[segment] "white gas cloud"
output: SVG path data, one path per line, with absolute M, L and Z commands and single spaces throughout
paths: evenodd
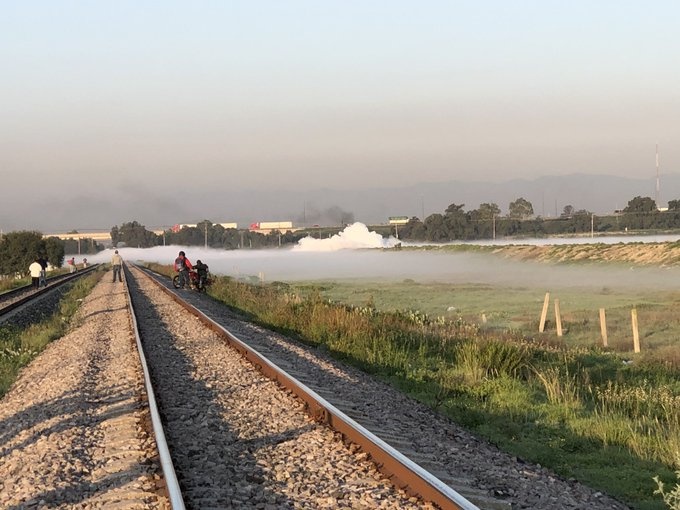
M 393 237 L 384 238 L 378 233 L 369 231 L 366 225 L 360 222 L 356 222 L 348 226 L 342 231 L 332 237 L 324 239 L 320 239 L 309 236 L 300 240 L 298 244 L 292 249 L 297 251 L 318 252 L 325 252 L 352 249 L 373 248 L 388 248 L 393 247 L 400 242 Z

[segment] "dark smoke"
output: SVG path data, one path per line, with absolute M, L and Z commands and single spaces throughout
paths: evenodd
M 307 204 L 303 213 L 296 218 L 296 224 L 304 226 L 318 225 L 323 226 L 342 226 L 354 223 L 354 214 L 344 210 L 338 206 L 333 206 L 323 210 L 319 210 L 313 205 Z

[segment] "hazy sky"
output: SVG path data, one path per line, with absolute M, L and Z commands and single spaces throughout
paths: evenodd
M 285 190 L 414 184 L 452 180 L 502 180 L 579 172 L 636 177 L 653 169 L 655 144 L 659 142 L 663 172 L 674 172 L 680 164 L 680 1 L 486 1 L 322 0 L 118 1 L 0 0 L 0 228 L 47 228 L 64 225 L 63 215 L 103 208 L 116 213 L 93 221 L 107 227 L 128 220 L 157 221 L 149 211 L 170 210 L 182 199 L 178 189 Z M 39 205 L 57 201 L 58 213 L 35 212 Z M 189 214 L 204 218 L 194 205 Z

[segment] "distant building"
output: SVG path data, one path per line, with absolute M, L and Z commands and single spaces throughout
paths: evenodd
M 195 228 L 199 226 L 196 224 L 175 224 L 170 230 L 175 233 L 179 232 L 183 228 Z M 223 223 L 216 223 L 212 226 L 219 225 L 226 229 L 237 229 L 239 225 L 235 222 L 227 222 Z
M 282 232 L 294 231 L 293 224 L 291 221 L 280 221 L 276 222 L 259 222 L 251 223 L 248 230 L 256 231 L 264 233 L 268 233 L 275 230 Z
M 58 233 L 44 234 L 43 236 L 44 238 L 51 237 L 57 237 L 63 240 L 91 239 L 95 241 L 100 242 L 103 244 L 111 244 L 111 238 L 110 231 L 90 231 L 88 232 L 82 232 Z
M 389 224 L 392 225 L 404 225 L 408 223 L 409 221 L 409 217 L 407 216 L 392 216 L 394 217 L 389 217 Z

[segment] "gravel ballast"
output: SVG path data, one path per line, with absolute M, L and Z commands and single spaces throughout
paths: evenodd
M 65 336 L 49 345 L 45 351 L 22 371 L 19 378 L 0 403 L 0 509 L 33 508 L 87 508 L 169 509 L 166 499 L 158 494 L 155 441 L 147 434 L 148 413 L 143 400 L 143 381 L 127 311 L 124 283 L 113 284 L 105 275 L 84 301 L 76 319 L 77 325 Z

